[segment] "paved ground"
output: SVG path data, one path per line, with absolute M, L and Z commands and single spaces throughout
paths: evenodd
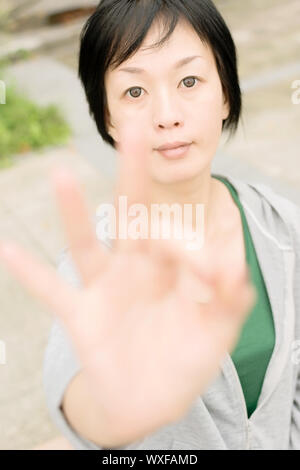
M 277 0 L 252 0 L 246 7 L 245 2 L 237 2 L 233 0 L 218 0 L 218 4 L 233 34 L 237 46 L 239 61 L 239 72 L 244 90 L 244 115 L 245 129 L 240 127 L 239 132 L 233 142 L 225 148 L 229 154 L 241 160 L 251 163 L 259 172 L 284 182 L 296 190 L 300 190 L 300 135 L 299 131 L 300 117 L 300 106 L 292 103 L 292 85 L 295 80 L 300 79 L 300 33 L 299 26 L 300 4 L 299 0 L 288 0 L 284 2 Z
M 231 0 L 216 1 L 230 27 L 238 48 L 240 73 L 244 94 L 244 126 L 233 141 L 227 145 L 222 142 L 214 162 L 214 168 L 230 172 L 242 178 L 269 183 L 281 193 L 300 203 L 300 161 L 299 157 L 300 139 L 299 127 L 300 117 L 300 105 L 291 104 L 291 83 L 300 78 L 299 57 L 300 38 L 298 24 L 300 0 L 253 0 L 248 4 Z M 83 93 L 75 75 L 77 42 L 72 41 L 44 56 L 38 55 L 28 62 L 20 63 L 11 68 L 11 74 L 17 81 L 19 87 L 25 89 L 39 103 L 55 102 L 60 104 L 74 131 L 74 137 L 68 146 L 45 151 L 36 155 L 19 156 L 14 167 L 0 172 L 0 238 L 12 238 L 50 264 L 55 264 L 57 254 L 65 243 L 56 207 L 47 177 L 49 170 L 55 162 L 61 161 L 73 167 L 83 185 L 92 210 L 102 201 L 110 197 L 115 173 L 115 157 L 111 149 L 102 143 L 89 116 Z M 57 436 L 58 432 L 51 421 L 45 406 L 42 385 L 42 360 L 52 318 L 50 313 L 28 295 L 0 265 L 0 294 L 1 300 L 0 339 L 6 342 L 7 364 L 0 366 L 0 380 L 3 385 L 0 389 L 0 420 L 1 424 L 0 449 L 29 449 Z

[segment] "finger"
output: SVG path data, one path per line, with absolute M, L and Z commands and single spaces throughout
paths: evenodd
M 242 285 L 240 292 L 240 295 L 238 295 L 234 306 L 234 310 L 238 315 L 240 311 L 240 317 L 241 323 L 243 323 L 253 308 L 257 300 L 258 296 L 256 288 L 253 284 Z
M 225 278 L 221 274 L 215 285 L 215 295 L 213 301 L 208 305 L 207 319 L 210 323 L 212 328 L 215 330 L 218 337 L 222 337 L 225 341 L 229 341 L 228 346 L 234 338 L 236 338 L 252 309 L 256 299 L 256 291 L 253 285 L 249 283 L 245 283 L 245 279 L 242 278 L 233 282 L 223 279 Z
M 60 278 L 55 269 L 51 266 L 46 266 L 39 261 L 21 247 L 11 242 L 0 242 L 0 259 L 5 265 L 10 273 L 35 297 L 49 307 L 52 312 L 60 317 L 66 324 L 70 324 L 71 319 L 75 309 L 78 304 L 77 299 L 78 295 L 78 291 Z
M 127 252 L 134 250 L 147 251 L 148 239 L 147 221 L 149 221 L 149 186 L 150 182 L 149 167 L 149 145 L 147 145 L 147 139 L 144 133 L 141 129 L 129 125 L 123 128 L 120 141 L 117 146 L 119 157 L 119 170 L 116 188 L 115 201 L 117 229 L 117 238 L 115 246 L 119 250 Z M 146 229 L 145 239 L 133 239 L 126 226 L 126 221 L 130 224 L 132 220 L 124 209 L 125 200 L 128 212 L 133 204 L 138 204 L 142 205 L 144 213 L 141 217 L 142 222 Z M 123 234 L 119 234 L 119 227 L 123 223 Z M 136 216 L 143 213 L 138 211 Z M 131 217 L 135 217 L 133 213 Z
M 224 351 L 231 352 L 234 348 L 240 336 L 244 324 L 251 311 L 255 298 L 255 292 L 252 286 L 246 285 L 242 283 L 231 284 L 231 288 L 227 290 L 228 289 L 223 286 L 220 294 L 220 288 L 221 278 L 214 283 L 215 290 L 211 301 L 206 304 L 197 304 L 197 309 L 201 321 L 199 325 L 202 329 L 204 320 L 207 331 L 207 337 L 212 339 L 214 347 L 223 354 Z
M 185 242 L 181 240 L 171 239 L 164 240 L 163 238 L 158 240 L 150 240 L 150 249 L 154 256 L 158 256 L 160 260 L 176 267 L 178 271 L 182 269 L 188 269 L 193 274 L 204 282 L 213 285 L 218 274 L 216 269 L 217 263 L 216 255 L 212 249 L 209 246 L 195 251 L 187 250 Z
M 53 169 L 51 174 L 52 182 L 62 219 L 64 231 L 69 244 L 70 252 L 85 286 L 89 285 L 92 281 L 104 271 L 108 263 L 109 255 L 104 249 L 101 244 L 96 235 L 96 231 L 92 225 L 90 215 L 79 184 L 71 170 L 61 166 Z
M 233 315 L 237 314 L 242 309 L 244 302 L 245 298 L 247 298 L 250 291 L 252 287 L 246 280 L 246 275 L 232 279 L 221 274 L 217 282 L 217 288 L 218 294 L 225 309 Z

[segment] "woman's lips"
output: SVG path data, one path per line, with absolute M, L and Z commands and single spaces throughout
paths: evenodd
M 163 150 L 158 150 L 159 153 L 163 156 L 168 159 L 174 159 L 183 158 L 187 153 L 191 145 L 192 144 L 188 144 L 188 145 L 181 146 L 173 149 Z

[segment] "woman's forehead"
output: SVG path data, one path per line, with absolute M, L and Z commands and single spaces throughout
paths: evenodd
M 152 62 L 158 61 L 160 65 L 172 71 L 180 68 L 190 62 L 198 63 L 202 65 L 210 66 L 212 62 L 212 54 L 209 47 L 201 39 L 189 24 L 180 24 L 179 22 L 168 40 L 159 47 L 151 48 L 161 38 L 156 29 L 151 27 L 145 39 L 140 48 L 125 61 L 115 68 L 109 67 L 108 71 L 119 77 L 128 74 L 139 76 L 145 75 L 152 70 L 149 66 Z

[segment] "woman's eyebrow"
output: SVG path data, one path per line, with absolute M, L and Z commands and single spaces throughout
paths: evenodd
M 204 57 L 197 55 L 193 55 L 195 56 L 184 57 L 186 58 L 181 59 L 173 65 L 173 69 L 177 69 L 197 58 L 204 59 Z M 143 69 L 135 67 L 126 67 L 118 70 L 118 72 L 127 72 L 133 74 L 141 74 L 146 73 L 147 75 L 147 71 Z

